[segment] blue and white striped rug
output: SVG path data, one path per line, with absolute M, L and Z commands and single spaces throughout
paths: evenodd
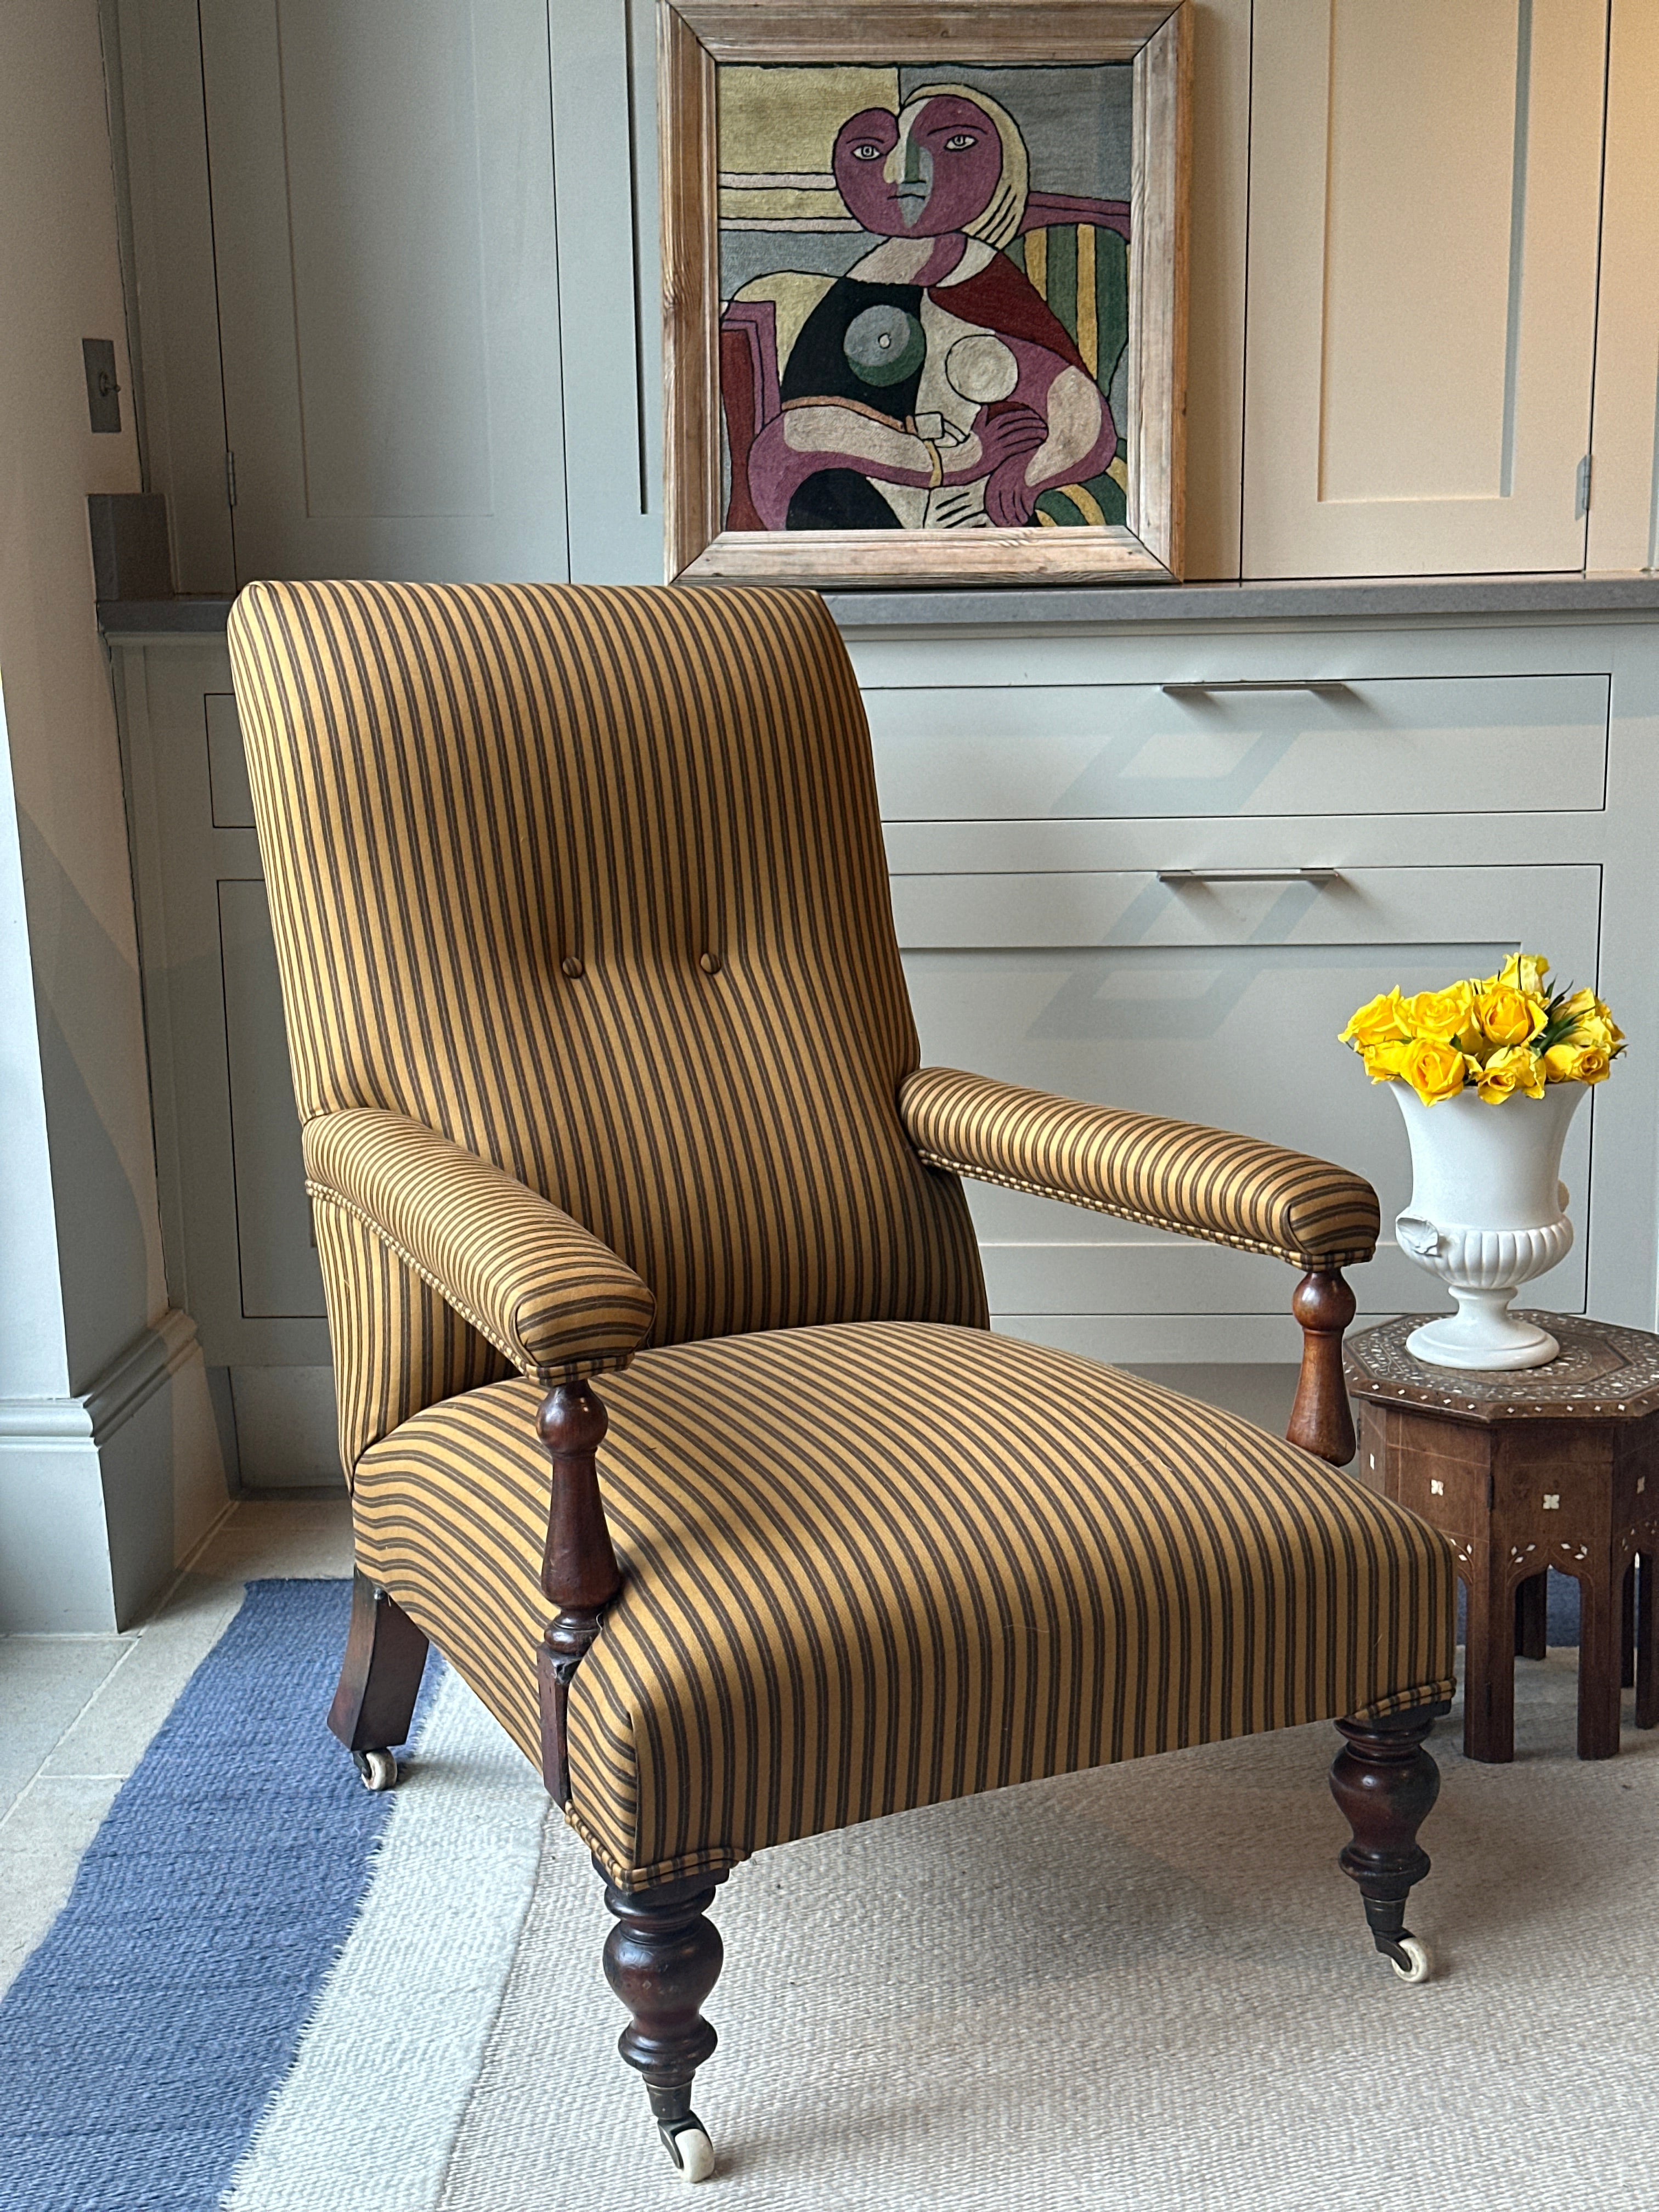
M 1451 1723 L 1437 1741 L 1446 1786 L 1427 1838 L 1437 1867 L 1412 1913 L 1447 1971 L 1421 1990 L 1402 1989 L 1368 1952 L 1354 1896 L 1333 1864 L 1341 1832 L 1325 1789 L 1330 1731 L 1296 1729 L 936 1808 L 765 1854 L 720 1893 L 728 1966 L 709 2008 L 723 2039 L 698 2088 L 720 2159 L 708 2212 L 916 2212 L 1019 2204 L 1135 2212 L 1487 2211 L 1523 2203 L 1655 2212 L 1651 2115 L 1658 2100 L 1659 1735 L 1626 1731 L 1619 1759 L 1586 1765 L 1572 1757 L 1574 1670 L 1569 1654 L 1519 1671 L 1522 1755 L 1508 1768 L 1465 1764 Z M 0 2004 L 0 2212 L 623 2212 L 684 2201 L 614 2043 L 621 2015 L 599 1968 L 607 1917 L 584 1851 L 548 1809 L 538 1780 L 453 1674 L 428 1683 L 403 1787 L 374 1799 L 322 1725 L 348 1613 L 344 1583 L 257 1583 L 116 1801 L 58 1921 Z
M 224 2203 L 254 2212 L 349 2202 L 368 2211 L 432 2205 L 533 1884 L 546 1800 L 538 1779 L 453 1675 L 430 1667 L 416 1721 L 416 1763 L 398 1796 L 371 1796 L 323 1725 L 350 1610 L 349 1583 L 258 1581 L 152 1741 L 85 1856 L 66 1908 L 0 2003 L 0 2205 L 7 2212 L 207 2212 Z M 398 1847 L 386 1848 L 395 1808 Z

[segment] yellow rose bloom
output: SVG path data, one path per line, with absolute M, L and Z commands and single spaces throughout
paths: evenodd
M 1397 987 L 1386 994 L 1380 994 L 1356 1011 L 1338 1040 L 1350 1044 L 1363 1053 L 1374 1045 L 1407 1041 L 1411 1033 L 1401 1015 L 1400 991 Z
M 1483 1103 L 1492 1104 L 1503 1103 L 1513 1096 L 1517 1087 L 1514 1070 L 1507 1068 L 1490 1069 L 1482 1069 L 1476 1086 L 1477 1095 Z
M 1566 1031 L 1566 1039 L 1577 1045 L 1594 1044 L 1606 1050 L 1611 1058 L 1626 1042 L 1606 1004 L 1587 988 L 1578 990 L 1562 1002 L 1557 1018 L 1571 1018 L 1572 1026 Z
M 1367 1072 L 1373 1083 L 1395 1079 L 1402 1076 L 1404 1058 L 1412 1048 L 1411 1040 L 1399 1039 L 1360 1047 L 1361 1055 Z
M 1474 1017 L 1474 994 L 1470 984 L 1463 981 L 1438 992 L 1425 992 L 1401 1001 L 1401 1012 L 1409 1033 L 1414 1039 L 1457 1045 L 1461 1050 L 1474 1050 L 1482 1040 Z
M 1531 1098 L 1542 1097 L 1547 1076 L 1535 1054 L 1528 1045 L 1504 1047 L 1493 1054 L 1478 1074 L 1477 1093 L 1485 1103 L 1501 1103 L 1517 1092 Z
M 1546 1078 L 1549 1082 L 1579 1081 L 1591 1085 L 1605 1080 L 1610 1072 L 1612 1054 L 1602 1043 L 1579 1043 L 1576 1039 L 1553 1046 L 1544 1056 Z
M 1498 986 L 1512 988 L 1528 996 L 1547 998 L 1548 994 L 1545 981 L 1552 964 L 1547 957 L 1522 953 L 1507 957 L 1496 981 Z
M 1615 1036 L 1612 1025 L 1595 1014 L 1592 1013 L 1579 1018 L 1568 1033 L 1566 1040 L 1576 1047 L 1595 1046 L 1611 1054 L 1615 1044 Z
M 1473 1003 L 1473 1017 L 1483 1039 L 1502 1048 L 1524 1046 L 1545 1024 L 1545 1010 L 1536 1000 L 1510 986 L 1501 985 L 1478 994 Z
M 1588 1044 L 1578 1048 L 1574 1072 L 1574 1079 L 1587 1085 L 1594 1085 L 1606 1079 L 1610 1072 L 1611 1055 L 1607 1049 L 1597 1044 Z
M 1462 1052 L 1448 1042 L 1430 1037 L 1413 1039 L 1401 1054 L 1400 1077 L 1409 1084 L 1425 1105 L 1430 1105 L 1456 1094 L 1465 1087 L 1468 1065 Z

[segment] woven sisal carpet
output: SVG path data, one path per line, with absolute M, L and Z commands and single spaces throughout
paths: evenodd
M 1533 1753 L 1508 1769 L 1475 1766 L 1439 1745 L 1446 1784 L 1427 1838 L 1437 1863 L 1412 1923 L 1436 1945 L 1444 1977 L 1419 1990 L 1401 1985 L 1369 1949 L 1356 1899 L 1332 1862 L 1343 1834 L 1325 1792 L 1329 1732 L 1322 1727 L 1173 1756 L 928 1811 L 769 1855 L 733 1876 L 717 1906 L 728 1963 L 708 2010 L 724 2036 L 697 2100 L 723 2160 L 718 2203 L 748 2212 L 913 2212 L 914 2207 L 1088 2208 L 1090 2212 L 1324 2212 L 1348 2204 L 1382 2212 L 1659 2207 L 1659 1739 L 1627 1733 L 1619 1761 L 1583 1765 L 1572 1755 L 1572 1656 L 1525 1668 L 1522 1730 Z M 536 1896 L 446 2179 L 444 2212 L 618 2212 L 649 2201 L 642 2094 L 611 2057 L 593 1880 L 572 1838 L 550 1828 Z
M 1411 1916 L 1443 1960 L 1443 1978 L 1406 1989 L 1369 1950 L 1356 1899 L 1333 1863 L 1342 1833 L 1324 1785 L 1332 1737 L 1323 1727 L 1218 1747 L 927 1811 L 769 1854 L 738 1872 L 716 1903 L 728 1964 L 709 2008 L 723 2039 L 697 2095 L 721 2160 L 716 2179 L 689 2200 L 656 2148 L 642 2091 L 614 2056 L 620 2014 L 598 1969 L 605 1923 L 598 1881 L 520 1759 L 453 1675 L 438 1680 L 406 1781 L 372 1837 L 321 1728 L 298 1723 L 265 1763 L 278 1841 L 269 1921 L 252 1861 L 218 1867 L 209 1817 L 223 1801 L 222 1699 L 312 1693 L 321 1613 L 341 1609 L 334 1589 L 301 1601 L 258 1598 L 205 1665 L 113 1814 L 107 1844 L 0 2015 L 0 2057 L 16 2062 L 0 2129 L 3 2212 L 628 2212 L 661 2203 L 722 2212 L 909 2212 L 965 2206 L 1214 2212 L 1503 2212 L 1507 2206 L 1645 2212 L 1659 2205 L 1654 2113 L 1659 2090 L 1659 1738 L 1626 1731 L 1620 1759 L 1588 1766 L 1572 1758 L 1572 1656 L 1521 1669 L 1522 1757 L 1510 1769 L 1466 1765 L 1449 1723 L 1437 1743 L 1446 1787 L 1426 1838 L 1437 1865 Z M 285 1997 L 268 2008 L 210 1996 L 213 1958 L 252 1965 L 263 1952 Z M 71 2084 L 89 1999 L 104 2042 L 95 2100 L 52 2091 L 60 2067 Z M 109 1929 L 123 1930 L 118 1969 L 99 1979 Z M 77 2180 L 64 2188 L 70 2106 Z

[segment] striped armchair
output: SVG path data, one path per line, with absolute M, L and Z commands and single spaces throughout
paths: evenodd
M 691 2084 L 716 2039 L 701 2013 L 722 1954 L 705 1909 L 732 1870 L 769 1846 L 896 1811 L 1168 1748 L 1331 1717 L 1346 1739 L 1332 1775 L 1375 1942 L 1408 1980 L 1427 1970 L 1403 1916 L 1437 1781 L 1423 1741 L 1452 1692 L 1454 1566 L 1438 1534 L 1335 1470 L 1352 1449 L 1339 1368 L 1347 1266 L 1371 1254 L 1377 1206 L 1358 1177 L 1263 1143 L 921 1066 L 893 933 L 866 722 L 848 657 L 823 604 L 803 591 L 285 583 L 250 586 L 229 625 L 329 1311 L 358 1564 L 354 1622 L 331 1722 L 372 1788 L 392 1786 L 430 1639 L 538 1768 L 606 1883 L 608 1976 L 629 2013 L 622 2056 L 643 2075 L 666 2148 L 692 2179 L 713 2165 Z M 1290 1443 L 1121 1372 L 989 1332 L 964 1174 L 1285 1259 L 1311 1348 Z

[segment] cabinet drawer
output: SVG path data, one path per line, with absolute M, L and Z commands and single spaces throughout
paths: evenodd
M 890 822 L 911 820 L 1594 811 L 1604 805 L 1610 678 L 1582 674 L 1334 678 L 1316 689 L 1136 684 L 911 687 L 866 690 L 883 812 Z
M 1354 1006 L 1395 982 L 1410 990 L 1492 969 L 1522 943 L 1549 952 L 1562 979 L 1595 980 L 1601 872 L 1592 866 L 1354 870 L 1330 886 L 1268 883 L 1170 888 L 1149 873 L 895 878 L 895 905 L 926 1062 L 962 1066 L 1061 1094 L 1245 1132 L 1356 1168 L 1379 1190 L 1385 1244 L 1354 1285 L 1368 1312 L 1444 1306 L 1437 1285 L 1394 1246 L 1391 1224 L 1410 1194 L 1409 1153 L 1397 1105 L 1335 1039 Z M 1012 1192 L 969 1184 L 995 1314 L 1283 1313 L 1291 1287 L 1285 1267 Z M 1563 1165 L 1580 1242 L 1558 1268 L 1527 1290 L 1530 1304 L 1583 1310 L 1591 1113 L 1577 1118 Z

